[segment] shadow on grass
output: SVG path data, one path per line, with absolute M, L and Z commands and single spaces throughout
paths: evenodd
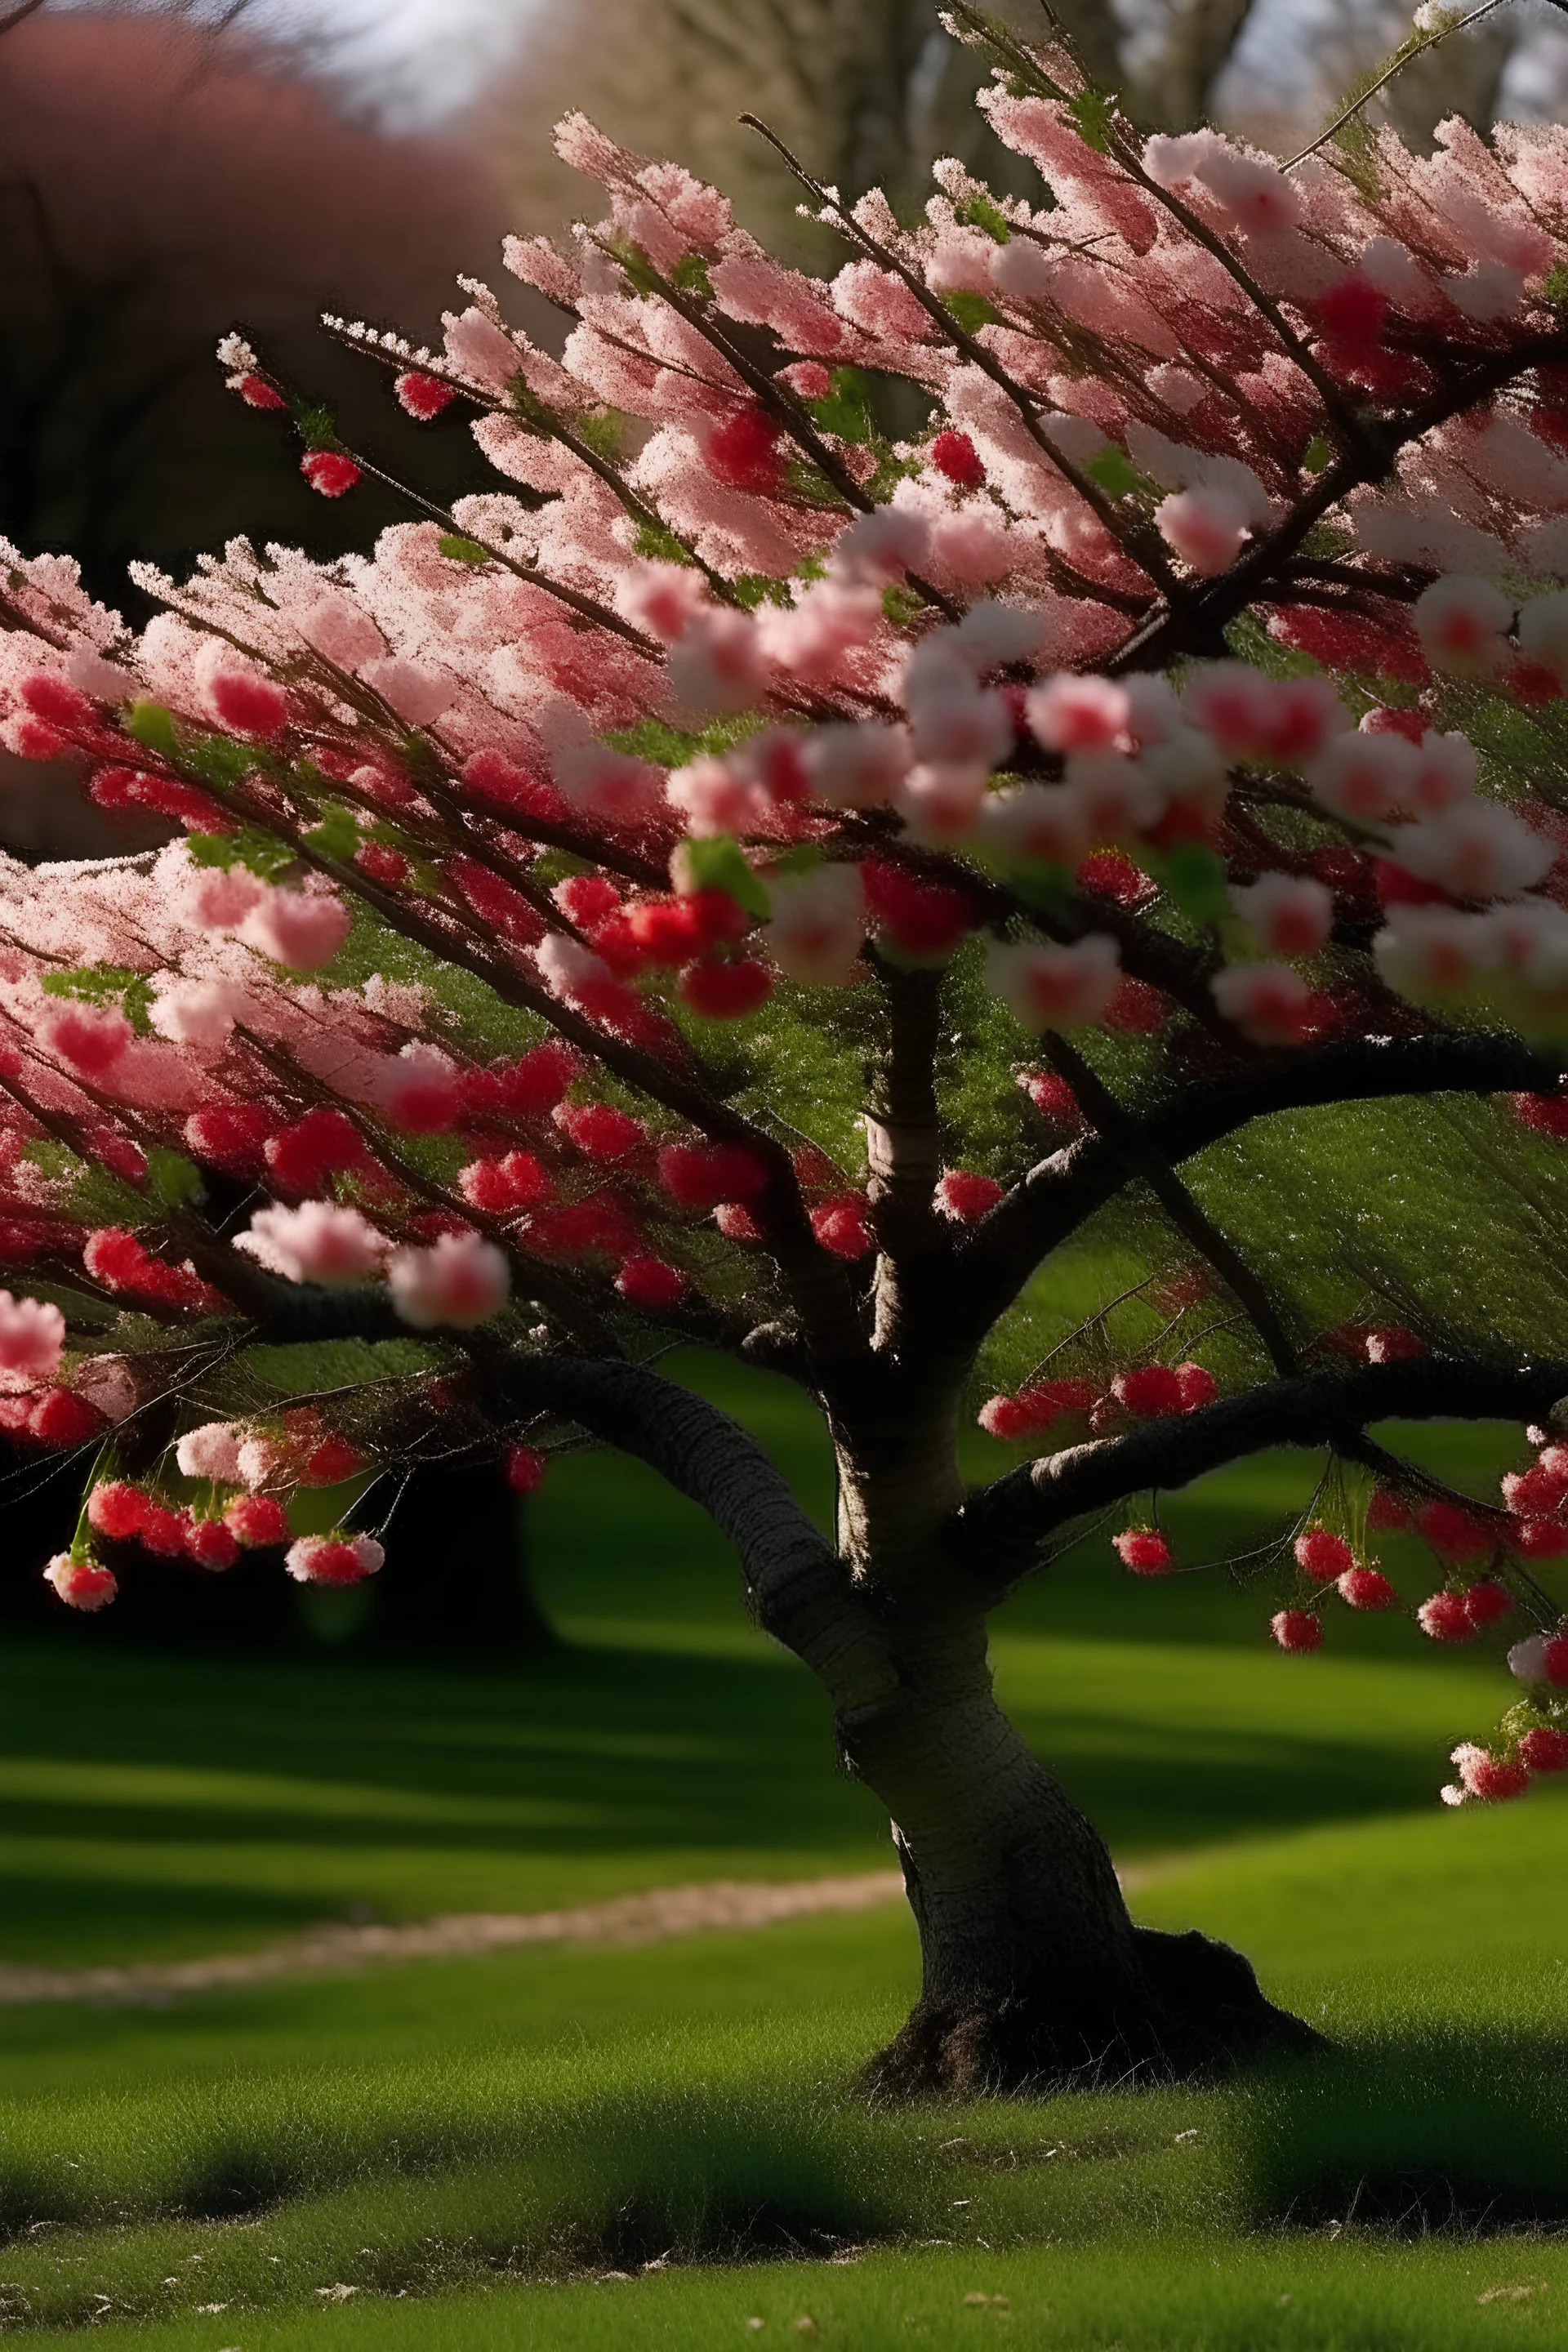
M 1554 2035 L 1485 2035 L 1458 2031 L 1388 2037 L 1327 2053 L 1304 2066 L 1239 2086 L 1237 2108 L 1253 2221 L 1295 2227 L 1369 2225 L 1405 2235 L 1561 2225 L 1568 2221 L 1568 2042 Z

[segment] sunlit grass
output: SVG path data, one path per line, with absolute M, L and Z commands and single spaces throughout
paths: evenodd
M 1507 1690 L 1489 1654 L 1444 1655 L 1399 1627 L 1338 1617 L 1322 1656 L 1287 1660 L 1266 1645 L 1264 1590 L 1220 1573 L 1137 1586 L 1113 1570 L 1101 1539 L 1011 1602 L 997 1624 L 997 1674 L 1005 1702 L 1131 1864 L 1139 1916 L 1228 1936 L 1255 1958 L 1268 1989 L 1336 2038 L 1328 2060 L 1214 2089 L 874 2113 L 854 2078 L 907 2007 L 917 1976 L 912 1928 L 901 1908 L 633 1950 L 543 1948 L 185 1999 L 171 2009 L 0 2009 L 0 2322 L 197 2352 L 329 2343 L 429 2352 L 804 2340 L 868 2347 L 991 2340 L 1103 2352 L 1552 2344 L 1568 2333 L 1568 2264 L 1548 2232 L 1568 2218 L 1568 1896 L 1558 1796 L 1453 1818 L 1433 1802 L 1448 1745 L 1489 1722 Z M 869 1798 L 834 1774 L 826 1711 L 806 1676 L 746 1624 L 732 1568 L 700 1520 L 637 1476 L 586 1458 L 561 1465 L 531 1517 L 542 1586 L 570 1645 L 540 1665 L 466 1677 L 317 1659 L 210 1664 L 41 1643 L 0 1656 L 0 1956 L 71 1962 L 243 1946 L 360 1904 L 387 1916 L 539 1906 L 715 1875 L 791 1876 L 884 1863 L 886 1826 Z M 1280 1457 L 1194 1490 L 1170 1511 L 1185 1558 L 1243 1553 L 1311 1492 L 1313 1464 Z M 764 1386 L 753 1415 L 821 1508 L 826 1480 L 811 1426 Z

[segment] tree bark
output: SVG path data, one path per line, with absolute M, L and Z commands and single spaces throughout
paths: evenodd
M 1196 1932 L 1173 1936 L 1133 1925 L 1103 1842 L 1009 1722 L 993 1696 L 981 1625 L 956 1631 L 949 1622 L 925 1642 L 900 1641 L 899 1692 L 888 1704 L 838 1725 L 841 1747 L 855 1770 L 887 1804 L 921 1949 L 921 1994 L 903 2030 L 867 2071 L 868 2086 L 883 2095 L 1031 2093 L 1208 2077 L 1266 2056 L 1307 2052 L 1320 2042 L 1310 2028 L 1268 2002 L 1241 1954 Z

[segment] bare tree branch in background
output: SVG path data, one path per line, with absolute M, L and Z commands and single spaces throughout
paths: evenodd
M 1259 142 L 1290 152 L 1319 133 L 1347 100 L 1356 99 L 1385 67 L 1398 59 L 1398 68 L 1364 106 L 1369 123 L 1388 122 L 1416 152 L 1430 149 L 1435 126 L 1456 114 L 1483 131 L 1505 113 L 1552 117 L 1561 110 L 1565 58 L 1540 37 L 1562 0 L 1546 8 L 1518 0 L 1402 60 L 1398 53 L 1412 33 L 1412 11 L 1397 0 L 1322 0 L 1307 30 L 1288 6 L 1278 5 L 1268 23 L 1279 28 L 1279 40 L 1259 45 L 1264 59 L 1245 75 L 1231 119 Z M 1536 85 L 1524 106 L 1517 73 L 1527 59 Z
M 795 192 L 735 119 L 745 110 L 763 115 L 819 178 L 837 186 L 848 201 L 878 184 L 900 208 L 920 201 L 934 157 L 955 154 L 999 188 L 1035 193 L 1037 176 L 995 142 L 972 102 L 983 64 L 942 28 L 937 0 L 555 0 L 547 13 L 530 18 L 514 72 L 481 115 L 481 135 L 499 158 L 522 225 L 536 226 L 568 215 L 577 202 L 575 176 L 551 163 L 546 131 L 561 113 L 578 107 L 640 152 L 675 154 L 727 188 L 744 224 L 773 240 L 805 235 L 793 226 Z M 1097 84 L 1122 89 L 1130 110 L 1150 122 L 1184 128 L 1207 114 L 1255 0 L 1153 0 L 1154 16 L 1142 28 L 1131 80 L 1121 23 L 1106 0 L 1055 0 L 1055 11 Z M 1040 26 L 1038 0 L 1003 0 L 994 13 L 1032 31 Z

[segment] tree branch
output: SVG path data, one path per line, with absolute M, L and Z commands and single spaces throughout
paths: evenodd
M 1088 1062 L 1064 1038 L 1047 1032 L 1042 1041 L 1047 1059 L 1068 1083 L 1081 1108 L 1129 1175 L 1139 1177 L 1153 1193 L 1170 1221 L 1225 1283 L 1256 1329 L 1276 1371 L 1288 1377 L 1299 1370 L 1299 1353 L 1264 1284 L 1183 1182 L 1149 1132 L 1111 1094 Z
M 531 1359 L 507 1357 L 496 1349 L 485 1366 L 499 1393 L 515 1410 L 546 1411 L 574 1421 L 603 1442 L 644 1462 L 704 1511 L 739 1553 L 747 1592 L 759 1623 L 823 1678 L 840 1715 L 891 1696 L 898 1685 L 878 1620 L 827 1541 L 801 1508 L 787 1482 L 755 1439 L 716 1407 L 692 1391 L 641 1367 L 565 1356 Z
M 1153 1488 L 1179 1487 L 1215 1469 L 1271 1446 L 1331 1447 L 1368 1424 L 1388 1419 L 1546 1420 L 1568 1391 L 1568 1361 L 1503 1368 L 1473 1360 L 1431 1357 L 1373 1366 L 1315 1370 L 1290 1380 L 1268 1382 L 1186 1414 L 1163 1416 L 1116 1437 L 1085 1444 L 1022 1465 L 978 1494 L 954 1516 L 948 1551 L 954 1567 L 995 1601 L 1026 1570 L 1039 1544 L 1070 1520 Z
M 1256 1062 L 1242 1076 L 1208 1087 L 1192 1087 L 1135 1118 L 1138 1137 L 1167 1164 L 1177 1164 L 1265 1116 L 1339 1103 L 1450 1092 L 1480 1095 L 1510 1091 L 1545 1092 L 1557 1085 L 1561 1066 L 1516 1037 L 1500 1034 L 1449 1033 L 1404 1038 L 1362 1039 Z M 1079 1139 L 1032 1170 L 961 1246 L 956 1293 L 962 1327 L 975 1344 L 1009 1306 L 1044 1257 L 1114 1196 L 1128 1181 L 1128 1163 L 1100 1134 Z

